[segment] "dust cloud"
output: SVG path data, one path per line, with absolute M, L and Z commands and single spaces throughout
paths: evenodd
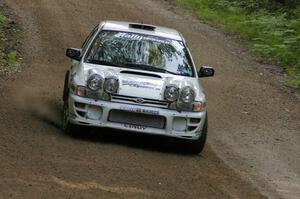
M 13 99 L 17 109 L 21 111 L 29 114 L 37 119 L 52 125 L 58 128 L 60 128 L 61 124 L 62 110 L 62 102 L 52 97 L 51 93 L 46 93 L 40 89 L 38 90 L 26 87 L 24 88 L 19 90 Z

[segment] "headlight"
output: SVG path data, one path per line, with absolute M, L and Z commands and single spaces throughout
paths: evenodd
M 170 85 L 166 87 L 164 94 L 164 98 L 168 101 L 173 102 L 177 100 L 179 96 L 179 88 L 177 86 L 173 85 Z
M 104 81 L 103 77 L 97 74 L 93 74 L 88 78 L 87 83 L 88 88 L 92 90 L 93 91 L 97 91 L 103 88 L 103 81 Z
M 119 80 L 115 77 L 108 77 L 107 79 L 106 77 L 104 84 L 104 88 L 105 92 L 109 93 L 110 94 L 116 93 L 118 91 L 119 87 Z
M 180 100 L 185 103 L 188 104 L 189 104 L 193 102 L 194 102 L 196 96 L 195 92 L 191 87 L 187 86 L 188 87 L 184 87 L 181 91 L 180 96 Z

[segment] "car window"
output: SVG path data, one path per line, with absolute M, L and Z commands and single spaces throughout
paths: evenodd
M 135 67 L 142 70 L 151 70 L 159 72 L 169 72 L 178 75 L 194 77 L 195 74 L 193 66 L 185 45 L 180 41 L 164 38 L 153 36 L 134 33 L 113 31 L 101 31 L 99 35 L 97 36 L 85 58 L 86 62 L 102 64 L 104 63 L 112 66 Z

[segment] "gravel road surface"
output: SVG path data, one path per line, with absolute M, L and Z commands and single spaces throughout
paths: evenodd
M 281 85 L 282 77 L 277 67 L 258 64 L 240 47 L 221 33 L 199 22 L 193 15 L 169 2 L 160 0 L 127 1 L 115 0 L 6 0 L 5 2 L 16 15 L 18 22 L 24 31 L 23 51 L 24 55 L 22 72 L 7 80 L 0 80 L 0 198 L 50 198 L 185 198 L 300 198 L 300 103 L 299 93 L 290 91 Z M 217 70 L 215 77 L 203 79 L 209 102 L 209 131 L 208 144 L 201 155 L 191 155 L 184 153 L 178 142 L 166 138 L 147 136 L 103 129 L 86 130 L 79 136 L 67 136 L 60 129 L 62 103 L 61 99 L 64 75 L 70 64 L 65 55 L 65 48 L 70 47 L 80 47 L 84 39 L 96 24 L 106 19 L 134 21 L 160 25 L 176 28 L 185 35 L 197 65 L 210 64 Z

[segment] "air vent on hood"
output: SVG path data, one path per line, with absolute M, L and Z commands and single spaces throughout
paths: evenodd
M 161 76 L 156 74 L 150 73 L 139 72 L 126 70 L 124 70 L 119 73 L 127 74 L 131 74 L 143 76 L 147 76 L 159 78 L 163 78 Z
M 153 31 L 157 28 L 155 26 L 144 24 L 139 24 L 135 23 L 133 24 L 129 24 L 129 27 L 132 28 L 137 29 L 141 29 L 151 31 Z

